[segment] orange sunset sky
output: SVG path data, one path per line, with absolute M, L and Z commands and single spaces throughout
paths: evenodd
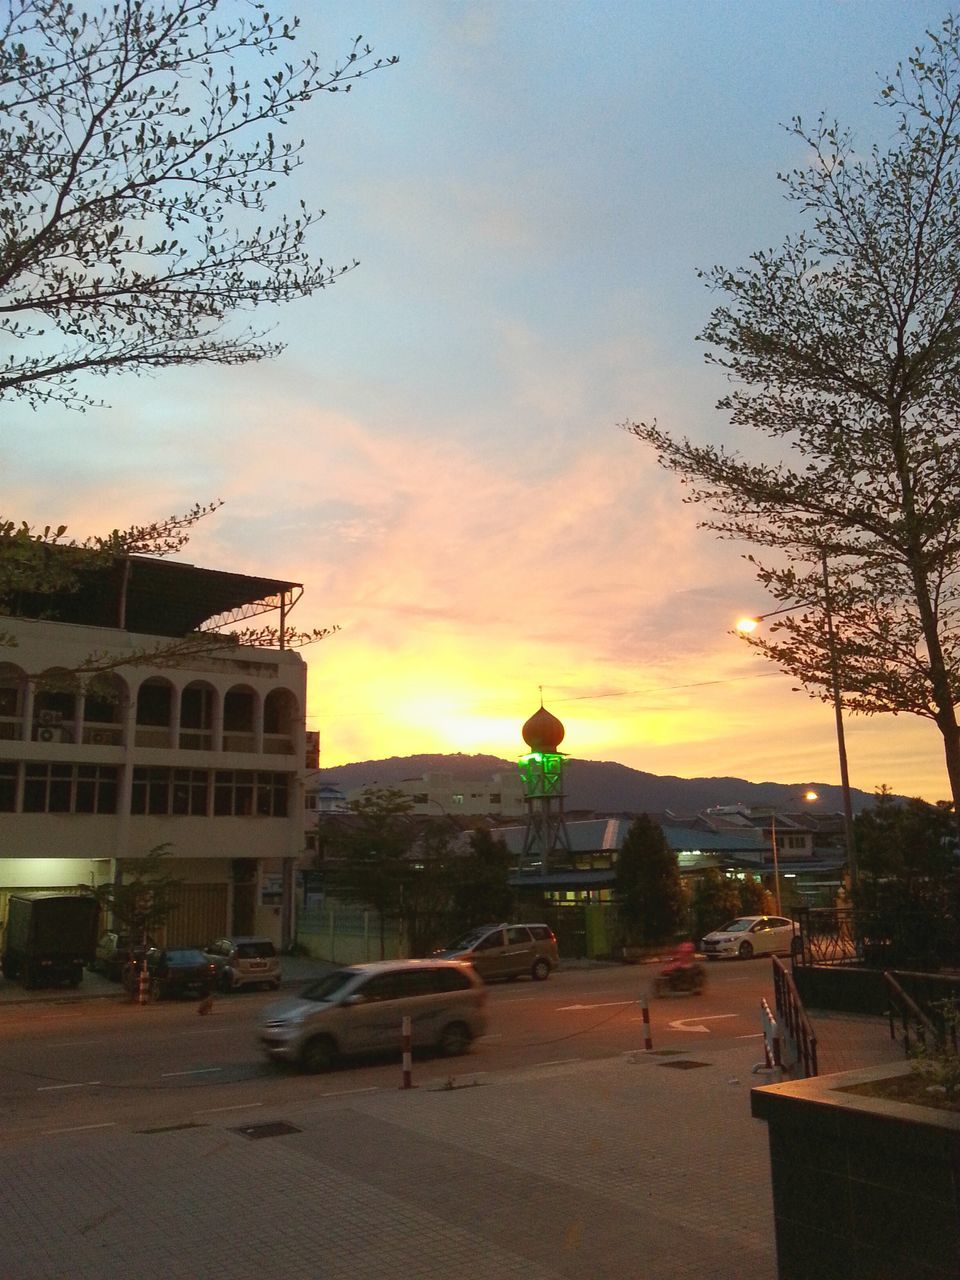
M 827 110 L 872 143 L 891 123 L 873 104 L 879 81 L 944 14 L 926 0 L 795 0 L 795 4 L 569 0 L 377 0 L 304 5 L 304 40 L 335 58 L 358 32 L 400 65 L 301 110 L 290 127 L 308 143 L 290 192 L 328 209 L 314 246 L 330 264 L 359 259 L 360 267 L 316 297 L 257 316 L 287 348 L 276 361 L 233 369 L 192 368 L 93 384 L 110 406 L 83 414 L 6 405 L 0 447 L 9 518 L 67 524 L 77 537 L 156 518 L 220 497 L 226 505 L 198 528 L 184 558 L 211 567 L 303 581 L 306 594 L 290 621 L 301 627 L 340 624 L 339 634 L 303 652 L 310 665 L 308 727 L 321 731 L 321 765 L 421 752 L 521 753 L 520 725 L 543 699 L 567 726 L 564 751 L 667 775 L 735 775 L 754 781 L 839 782 L 832 708 L 806 696 L 730 634 L 739 615 L 771 608 L 742 558 L 745 549 L 702 532 L 677 483 L 618 423 L 655 417 L 672 432 L 721 439 L 726 425 L 714 406 L 725 386 L 694 339 L 714 304 L 695 272 L 718 261 L 734 266 L 798 228 L 797 212 L 780 197 L 775 173 L 806 160 L 778 122 Z M 927 721 L 891 717 L 847 720 L 852 785 L 941 799 L 948 793 L 937 731 Z

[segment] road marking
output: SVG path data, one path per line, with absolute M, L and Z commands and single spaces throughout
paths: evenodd
M 741 1035 L 734 1038 L 743 1039 L 763 1038 L 763 1032 L 758 1033 L 754 1033 L 747 1035 Z
M 379 1087 L 374 1086 L 372 1087 L 365 1087 L 348 1090 L 332 1091 L 319 1094 L 319 1097 L 324 1098 L 368 1093 L 381 1091 Z
M 38 1087 L 37 1092 L 58 1090 L 73 1089 L 97 1085 L 99 1085 L 103 1082 L 99 1081 L 93 1081 L 43 1086 Z
M 639 1000 L 620 1000 L 622 1001 L 605 1002 L 589 1004 L 577 1004 L 558 1008 L 556 1012 L 589 1010 L 594 1008 L 622 1006 L 637 1004 Z
M 45 1135 L 103 1129 L 110 1127 L 116 1127 L 116 1122 L 109 1122 L 99 1124 L 61 1128 L 43 1131 Z
M 237 1104 L 230 1106 L 197 1110 L 193 1114 L 209 1114 L 261 1107 L 265 1104 L 258 1102 L 253 1102 L 246 1104 Z
M 670 1029 L 686 1032 L 696 1032 L 710 1034 L 710 1029 L 701 1024 L 706 1021 L 717 1020 L 740 1016 L 736 1014 L 726 1014 L 724 1015 L 708 1015 L 698 1020 L 694 1018 L 676 1020 L 668 1023 Z
M 536 1068 L 552 1065 L 560 1065 L 568 1063 L 577 1062 L 581 1061 L 582 1059 L 578 1057 L 571 1057 L 571 1058 L 555 1060 L 551 1060 L 543 1062 L 537 1062 L 530 1065 Z
M 164 1078 L 202 1074 L 217 1073 L 223 1070 L 221 1068 L 208 1068 L 204 1069 L 198 1069 L 185 1071 L 162 1073 L 160 1078 Z

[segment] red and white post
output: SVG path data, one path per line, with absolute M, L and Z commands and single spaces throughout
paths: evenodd
M 643 996 L 640 1000 L 644 1037 L 644 1049 L 649 1051 L 653 1048 L 650 1024 L 649 1007 L 647 997 Z
M 412 1087 L 412 1052 L 411 1019 L 408 1015 L 402 1017 L 402 1076 L 401 1089 L 408 1089 Z

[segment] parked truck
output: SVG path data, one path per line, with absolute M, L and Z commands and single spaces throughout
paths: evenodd
M 8 912 L 2 952 L 2 971 L 5 978 L 21 981 L 25 988 L 63 984 L 78 986 L 82 979 L 84 967 L 94 959 L 101 905 L 93 894 L 42 892 L 12 893 L 8 900 Z

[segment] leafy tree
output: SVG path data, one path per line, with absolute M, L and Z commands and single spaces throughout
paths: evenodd
M 627 427 L 690 486 L 688 499 L 711 511 L 703 526 L 768 550 L 763 562 L 747 556 L 774 599 L 791 608 L 767 637 L 747 640 L 819 697 L 831 698 L 831 638 L 825 623 L 828 602 L 839 623 L 836 640 L 843 704 L 859 713 L 906 712 L 933 720 L 941 734 L 955 815 L 960 821 L 960 526 L 960 49 L 960 24 L 949 16 L 883 87 L 879 101 L 895 112 L 894 137 L 888 148 L 858 146 L 850 133 L 822 116 L 811 130 L 797 118 L 789 129 L 811 158 L 807 167 L 779 175 L 787 196 L 798 205 L 809 226 L 777 249 L 758 252 L 743 270 L 716 268 L 701 273 L 708 286 L 726 297 L 705 325 L 706 359 L 725 371 L 734 388 L 717 405 L 734 428 L 747 428 L 791 452 L 795 462 L 740 457 L 735 445 L 705 446 L 669 436 L 655 421 Z
M 694 886 L 691 901 L 691 920 L 694 939 L 698 942 L 705 935 L 743 912 L 740 892 L 735 882 L 723 876 L 717 868 L 710 867 L 700 874 Z
M 903 905 L 940 900 L 943 889 L 956 865 L 955 840 L 951 813 L 945 806 L 933 806 L 919 799 L 897 803 L 887 787 L 876 794 L 874 807 L 859 814 L 856 819 L 860 869 L 857 898 L 862 904 L 871 904 L 883 899 Z
M 449 929 L 451 937 L 476 925 L 512 919 L 515 908 L 515 894 L 509 883 L 511 868 L 510 854 L 503 840 L 486 829 L 478 828 L 470 833 L 468 851 L 454 863 L 454 880 L 451 897 Z
M 324 863 L 328 890 L 337 898 L 371 908 L 377 912 L 379 925 L 380 957 L 385 958 L 385 932 L 387 920 L 403 917 L 404 889 L 410 875 L 410 860 L 419 833 L 411 818 L 412 801 L 398 789 L 367 787 L 358 799 L 349 803 L 350 816 L 326 828 Z
M 631 825 L 618 855 L 614 892 L 627 944 L 654 944 L 669 941 L 680 931 L 684 918 L 684 899 L 676 853 L 669 848 L 660 826 L 646 814 L 638 816 Z
M 280 187 L 303 161 L 303 141 L 280 139 L 293 111 L 321 93 L 336 93 L 397 58 L 377 59 L 358 36 L 341 60 L 325 71 L 316 52 L 293 53 L 298 19 L 285 20 L 258 2 L 239 6 L 209 0 L 119 0 L 82 9 L 64 0 L 8 0 L 0 27 L 0 321 L 8 354 L 0 360 L 0 396 L 22 396 L 33 406 L 56 402 L 80 409 L 93 403 L 78 376 L 204 362 L 236 364 L 274 355 L 281 347 L 254 330 L 228 328 L 229 318 L 264 303 L 277 304 L 311 294 L 337 280 L 350 266 L 330 267 L 308 253 L 307 238 L 324 213 L 301 204 L 294 214 L 273 209 Z
M 739 898 L 739 913 L 745 915 L 760 915 L 773 913 L 775 909 L 775 904 L 773 896 L 763 885 L 760 881 L 748 876 L 746 879 L 737 882 L 737 890 Z
M 157 938 L 178 906 L 180 889 L 183 882 L 167 873 L 165 860 L 171 855 L 171 846 L 167 843 L 153 847 L 142 859 L 123 859 L 119 864 L 119 877 L 114 883 L 100 886 L 96 892 L 102 906 L 111 914 L 114 924 L 138 939 L 144 947 Z

